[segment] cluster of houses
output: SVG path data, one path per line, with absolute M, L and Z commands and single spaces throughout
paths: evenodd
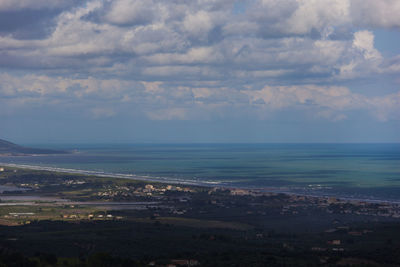
M 115 216 L 111 214 L 107 213 L 101 214 L 81 214 L 73 213 L 71 214 L 61 214 L 60 217 L 64 219 L 76 220 L 80 219 L 99 220 L 107 220 L 105 219 L 112 220 L 120 220 L 124 218 L 121 216 Z M 35 213 L 31 212 L 11 212 L 7 215 L 4 215 L 4 218 L 26 218 L 31 217 L 35 215 Z
M 281 214 L 297 214 L 299 210 L 310 207 L 314 207 L 332 214 L 333 213 L 360 215 L 375 216 L 396 218 L 400 218 L 400 205 L 396 203 L 383 202 L 379 202 L 375 203 L 363 201 L 355 200 L 351 200 L 341 199 L 333 197 L 321 197 L 307 196 L 289 195 L 288 204 L 283 206 L 282 209 Z
M 275 196 L 279 194 L 272 192 L 264 192 L 256 190 L 252 190 L 235 188 L 233 189 L 229 189 L 231 195 L 238 196 L 251 196 L 255 197 L 264 196 Z
M 42 186 L 40 184 L 36 182 L 31 182 L 33 183 L 24 183 L 16 184 L 14 185 L 20 187 L 25 188 L 38 189 Z M 86 183 L 85 181 L 81 180 L 65 180 L 62 184 L 67 186 L 76 185 L 81 185 Z M 53 186 L 58 186 L 61 184 L 57 183 L 54 183 L 56 184 L 49 184 Z M 0 171 L 3 169 L 4 172 L 4 168 L 1 168 L 0 167 Z
M 156 186 L 149 184 L 142 187 L 125 186 L 106 187 L 105 191 L 99 192 L 97 194 L 98 196 L 107 198 L 120 197 L 146 196 L 161 195 L 168 191 L 187 192 L 193 192 L 195 191 L 189 188 L 171 185 L 160 185 Z
M 115 220 L 113 219 L 120 220 L 124 218 L 121 216 L 115 216 L 111 214 L 103 213 L 105 214 L 64 214 L 60 216 L 64 219 L 72 219 L 72 220 L 76 219 L 80 219 L 99 220 L 104 220 L 106 219 L 111 220 Z
M 335 197 L 321 197 L 290 194 L 285 195 L 287 204 L 282 206 L 280 214 L 282 215 L 293 214 L 298 214 L 302 209 L 306 209 L 312 207 L 331 213 L 336 213 L 360 215 L 375 216 L 396 218 L 400 218 L 400 204 L 385 202 L 377 202 L 375 203 L 357 200 L 340 199 Z M 256 190 L 236 188 L 230 189 L 216 187 L 209 190 L 209 195 L 218 192 L 227 192 L 233 196 L 250 196 L 254 197 L 267 196 L 276 196 L 280 193 L 270 192 L 265 192 Z M 215 205 L 219 203 L 211 203 Z
M 326 210 L 329 213 L 336 213 L 349 214 L 360 215 L 375 216 L 396 218 L 400 218 L 400 205 L 396 203 L 383 202 L 373 203 L 364 201 L 352 200 L 343 200 L 335 198 L 325 198 L 309 197 L 308 202 L 319 208 Z
M 158 265 L 155 261 L 151 261 L 148 265 L 149 266 L 159 266 L 172 267 L 189 266 L 187 267 L 194 266 L 199 266 L 200 264 L 198 260 L 192 259 L 172 259 L 169 264 L 163 265 Z
M 85 181 L 81 180 L 66 180 L 62 183 L 65 185 L 81 185 L 86 183 Z
M 16 217 L 21 217 L 25 218 L 26 217 L 35 215 L 35 213 L 31 212 L 10 212 L 9 214 L 4 216 L 5 218 Z

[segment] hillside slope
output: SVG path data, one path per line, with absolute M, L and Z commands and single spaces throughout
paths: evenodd
M 5 140 L 0 139 L 0 155 L 22 155 L 43 154 L 64 154 L 68 152 L 55 150 L 47 149 L 41 149 L 25 147 L 15 144 Z

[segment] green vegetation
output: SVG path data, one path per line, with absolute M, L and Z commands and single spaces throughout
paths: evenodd
M 0 185 L 9 188 L 0 195 L 0 266 L 146 266 L 150 263 L 160 267 L 171 263 L 180 266 L 291 266 L 341 265 L 355 266 L 376 265 L 387 266 L 400 264 L 399 205 L 387 203 L 372 203 L 344 201 L 331 198 L 320 198 L 268 193 L 247 190 L 186 186 L 62 173 L 6 168 L 0 174 Z

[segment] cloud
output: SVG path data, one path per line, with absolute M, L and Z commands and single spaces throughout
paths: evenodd
M 262 117 L 271 111 L 275 112 L 285 110 L 296 113 L 301 112 L 314 113 L 316 118 L 323 118 L 335 121 L 344 120 L 351 116 L 351 112 L 356 110 L 370 113 L 376 118 L 383 121 L 395 119 L 400 106 L 400 94 L 396 93 L 378 97 L 368 97 L 364 95 L 352 92 L 349 88 L 342 86 L 297 85 L 285 86 L 277 86 L 265 85 L 261 89 L 245 88 L 239 90 L 233 87 L 221 87 L 219 83 L 200 82 L 196 87 L 182 86 L 177 86 L 170 82 L 159 82 L 135 81 L 115 79 L 97 79 L 90 77 L 83 79 L 31 75 L 15 76 L 4 73 L 0 75 L 0 80 L 7 81 L 0 85 L 0 98 L 6 101 L 11 110 L 25 109 L 34 106 L 55 107 L 67 110 L 76 108 L 97 119 L 115 116 L 133 108 L 138 112 L 135 116 L 144 115 L 153 120 L 171 120 L 210 119 L 216 116 L 221 118 L 228 117 L 232 118 L 241 117 L 244 113 L 258 117 Z
M 83 5 L 75 5 L 75 8 L 65 7 L 63 11 L 58 13 L 51 13 L 52 19 L 46 22 L 47 26 L 38 28 L 49 29 L 37 34 L 41 40 L 36 42 L 19 40 L 9 35 L 2 37 L 0 43 L 2 59 L 0 63 L 5 67 L 12 66 L 45 71 L 51 69 L 72 74 L 78 69 L 81 74 L 95 76 L 111 72 L 115 75 L 129 76 L 133 73 L 139 73 L 153 79 L 164 79 L 169 76 L 173 79 L 180 79 L 179 72 L 191 73 L 193 77 L 199 75 L 213 79 L 224 77 L 231 80 L 237 72 L 243 77 L 262 79 L 266 77 L 279 77 L 284 73 L 291 73 L 292 78 L 303 76 L 316 77 L 316 73 L 332 79 L 352 78 L 352 75 L 345 75 L 354 63 L 358 66 L 365 65 L 373 58 L 379 60 L 380 54 L 373 46 L 373 35 L 371 31 L 360 30 L 353 36 L 351 27 L 355 19 L 352 15 L 354 4 L 344 0 L 329 0 L 329 2 L 284 0 L 280 1 L 248 1 L 244 12 L 237 14 L 233 12 L 233 4 L 229 1 L 193 1 L 187 2 L 173 1 L 169 2 L 159 1 L 124 0 L 106 1 L 92 0 Z M 360 68 L 357 72 L 357 76 L 371 74 L 371 68 L 363 72 Z M 22 25 L 18 32 L 27 32 L 28 27 Z M 386 4 L 376 8 L 387 8 Z M 336 75 L 339 70 L 343 75 Z
M 160 10 L 157 10 L 157 4 L 150 0 L 146 1 L 134 0 L 119 0 L 112 2 L 110 9 L 106 14 L 105 18 L 108 22 L 119 25 L 141 25 L 150 23 L 154 18 L 156 13 L 160 13 Z
M 212 95 L 212 91 L 208 88 L 193 88 L 192 91 L 193 93 L 195 98 L 206 98 L 211 96 Z
M 301 86 L 266 86 L 260 90 L 242 91 L 249 96 L 251 101 L 263 100 L 267 108 L 279 109 L 296 106 L 314 106 L 333 109 L 334 110 L 342 110 L 359 108 L 365 106 L 365 98 L 361 95 L 352 93 L 348 88 L 335 86 L 326 87 L 311 85 L 305 85 Z
M 183 24 L 184 30 L 188 32 L 190 37 L 195 37 L 201 39 L 202 39 L 206 38 L 209 32 L 212 28 L 213 27 L 213 23 L 210 16 L 208 12 L 202 11 L 200 11 L 193 14 L 187 14 L 183 22 Z
M 363 54 L 365 59 L 370 60 L 380 60 L 382 57 L 378 51 L 374 48 L 374 36 L 372 32 L 368 31 L 359 31 L 354 34 L 353 47 L 360 50 Z
M 347 0 L 243 0 L 239 11 L 233 1 L 196 0 L 192 1 L 130 0 L 104 1 L 100 0 L 78 1 L 7 1 L 0 1 L 1 24 L 0 29 L 0 93 L 8 107 L 22 105 L 26 108 L 41 106 L 78 106 L 93 117 L 116 116 L 125 112 L 157 120 L 217 118 L 260 115 L 269 112 L 311 112 L 316 117 L 339 121 L 349 119 L 353 109 L 368 113 L 380 120 L 393 120 L 398 102 L 394 77 L 400 73 L 399 55 L 389 55 L 375 46 L 375 30 L 379 28 L 399 29 L 399 1 Z M 393 88 L 389 91 L 363 94 L 362 85 L 376 78 L 388 78 Z
M 61 0 L 54 1 L 52 0 L 4 0 L 0 1 L 0 11 L 11 11 L 23 9 L 30 9 L 35 10 L 42 9 L 46 9 L 65 8 L 73 4 L 75 4 L 79 1 Z
M 164 92 L 164 89 L 161 87 L 162 83 L 160 82 L 144 82 L 146 81 L 142 82 L 145 88 L 145 91 L 151 94 L 159 94 Z
M 400 93 L 392 94 L 381 97 L 367 97 L 360 94 L 352 93 L 347 87 L 331 86 L 299 85 L 295 86 L 266 86 L 259 90 L 247 90 L 242 92 L 250 97 L 250 103 L 263 110 L 274 110 L 293 109 L 301 111 L 311 110 L 318 117 L 329 119 L 335 121 L 346 120 L 349 117 L 344 113 L 356 110 L 362 110 L 368 112 L 381 121 L 386 121 L 393 118 L 399 112 L 400 97 Z
M 395 93 L 384 96 L 374 98 L 369 100 L 369 104 L 374 111 L 373 114 L 378 120 L 382 121 L 395 120 L 399 121 L 400 107 L 400 92 Z
M 350 0 L 351 8 L 350 8 L 354 23 L 359 26 L 391 28 L 400 28 L 400 19 L 399 15 L 400 9 L 400 2 L 396 0 L 382 0 L 378 1 L 372 0 Z
M 343 61 L 342 65 L 339 67 L 340 71 L 337 77 L 341 79 L 350 79 L 361 76 L 365 76 L 369 74 L 378 73 L 389 72 L 388 68 L 383 66 L 383 58 L 381 54 L 374 46 L 374 35 L 372 32 L 364 30 L 366 31 L 358 31 L 354 33 L 354 37 L 351 48 L 349 51 L 351 56 L 347 61 Z

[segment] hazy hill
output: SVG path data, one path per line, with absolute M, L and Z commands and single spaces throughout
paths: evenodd
M 41 154 L 63 154 L 68 152 L 46 149 L 41 149 L 25 147 L 16 144 L 0 139 L 0 155 L 20 155 Z

